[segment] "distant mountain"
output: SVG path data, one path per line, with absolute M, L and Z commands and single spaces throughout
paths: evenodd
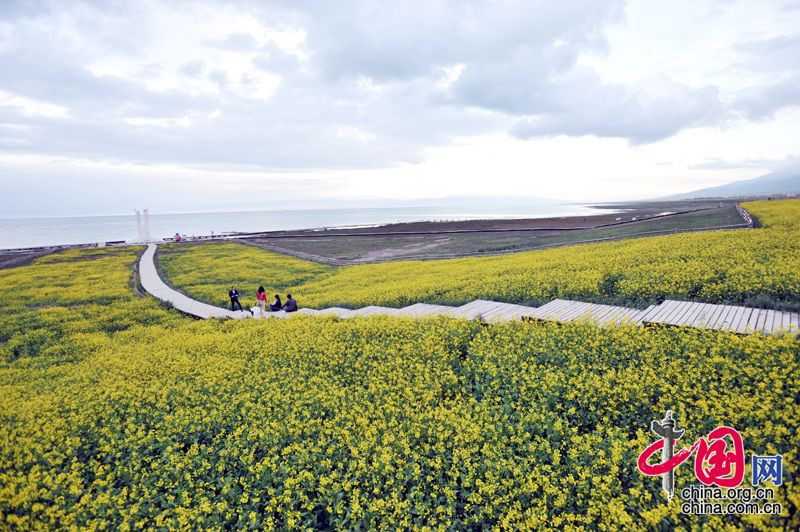
M 679 200 L 697 198 L 755 196 L 760 196 L 782 194 L 800 194 L 800 167 L 794 167 L 769 173 L 756 178 L 733 182 L 718 186 L 705 188 L 686 193 L 667 196 L 659 199 Z

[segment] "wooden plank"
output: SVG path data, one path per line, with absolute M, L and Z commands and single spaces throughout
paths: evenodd
M 747 328 L 750 334 L 757 330 L 758 322 L 760 320 L 762 320 L 762 309 L 754 309 L 747 323 Z
M 753 313 L 756 309 L 748 307 L 744 307 L 745 309 L 737 326 L 736 331 L 738 333 L 743 333 L 747 332 L 747 326 Z
M 735 331 L 739 326 L 739 324 L 742 320 L 742 316 L 744 316 L 744 311 L 748 309 L 745 307 L 735 306 L 736 311 L 730 316 L 728 316 L 729 320 L 728 329 L 730 331 Z
M 639 312 L 638 309 L 625 308 L 623 307 L 621 311 L 615 314 L 613 318 L 615 323 L 619 324 L 627 320 L 631 320 L 632 314 Z
M 772 334 L 774 327 L 774 323 L 776 312 L 771 309 L 767 311 L 767 316 L 763 326 L 763 330 L 765 334 Z
M 712 304 L 711 309 L 706 316 L 705 323 L 698 323 L 697 326 L 702 327 L 706 329 L 713 329 L 719 318 L 727 310 L 724 305 Z
M 628 318 L 631 310 L 623 307 L 613 307 L 609 312 L 597 317 L 598 323 L 603 324 L 620 324 Z
M 649 313 L 650 313 L 659 305 L 650 305 L 645 309 L 640 311 L 640 313 L 636 316 L 634 321 L 638 324 L 640 324 L 645 320 Z
M 672 320 L 674 325 L 679 325 L 683 326 L 689 317 L 690 316 L 698 313 L 703 304 L 695 302 L 690 302 L 682 312 L 676 313 Z
M 542 309 L 546 309 L 561 302 L 562 301 L 564 301 L 560 299 L 554 299 L 544 304 L 537 307 L 536 308 L 541 310 Z
M 636 320 L 640 319 L 648 310 L 650 307 L 646 308 L 648 309 L 632 309 L 632 317 Z
M 467 311 L 471 311 L 480 308 L 480 306 L 486 301 L 484 300 L 475 300 L 458 307 L 456 308 L 461 309 Z
M 715 305 L 708 303 L 703 303 L 699 310 L 695 315 L 691 317 L 691 321 L 687 321 L 687 326 L 691 325 L 693 327 L 702 327 L 702 325 L 708 318 L 710 314 L 714 311 Z
M 672 325 L 675 317 L 680 315 L 688 309 L 692 304 L 691 302 L 681 301 L 677 301 L 675 305 L 666 313 L 662 315 L 659 319 L 662 322 L 666 324 Z
M 661 313 L 657 315 L 656 321 L 663 324 L 669 324 L 669 318 L 679 309 L 683 306 L 685 302 L 681 301 L 671 301 L 666 303 Z
M 617 324 L 621 324 L 624 322 L 631 322 L 635 320 L 641 312 L 639 309 L 623 307 L 616 307 L 613 316 L 607 316 L 603 319 L 607 320 L 612 319 Z
M 566 307 L 570 305 L 571 301 L 558 299 L 540 308 L 543 312 L 542 316 L 551 316 L 556 313 L 561 309 Z
M 499 307 L 503 303 L 498 303 L 494 301 L 483 301 L 480 305 L 476 305 L 473 309 L 476 318 L 485 319 L 488 314 L 489 314 Z
M 707 316 L 705 324 L 700 324 L 695 326 L 710 329 L 712 329 L 714 324 L 717 320 L 719 316 L 726 308 L 722 305 L 713 304 L 711 312 Z
M 617 307 L 608 305 L 598 304 L 593 304 L 586 312 L 586 318 L 596 321 L 600 323 L 603 318 L 618 309 L 620 309 L 623 307 Z
M 535 316 L 536 311 L 537 309 L 533 307 L 523 306 L 522 306 L 520 310 L 519 318 L 531 317 Z
M 719 311 L 718 306 L 713 303 L 704 303 L 700 310 L 697 314 L 692 321 L 695 327 L 707 327 L 709 321 L 713 315 Z
M 686 326 L 695 322 L 696 318 L 700 315 L 703 310 L 708 307 L 708 303 L 696 303 L 691 309 L 690 311 L 683 315 L 680 319 L 676 324 L 682 326 Z
M 362 308 L 354 309 L 347 317 L 354 317 L 371 315 L 376 307 L 372 306 L 360 307 Z
M 533 310 L 533 308 L 520 305 L 513 305 L 515 308 L 503 314 L 505 319 L 519 319 L 523 313 L 529 312 Z
M 573 308 L 573 302 L 569 301 L 566 302 L 556 309 L 552 309 L 548 316 L 548 318 L 554 321 L 563 321 L 563 317 L 566 312 Z
M 615 324 L 620 325 L 626 323 L 634 322 L 636 318 L 641 311 L 638 309 L 627 309 L 623 312 L 622 312 L 615 317 Z
M 516 321 L 521 319 L 526 312 L 529 307 L 525 307 L 518 305 L 514 305 L 517 307 L 516 309 L 504 312 L 500 315 L 496 315 L 494 318 L 495 321 Z
M 486 308 L 486 306 L 489 302 L 485 300 L 477 300 L 471 303 L 470 311 L 471 310 L 480 313 L 485 312 Z
M 725 317 L 725 321 L 722 322 L 720 329 L 724 331 L 730 331 L 734 321 L 736 318 L 736 313 L 739 312 L 742 307 L 738 307 L 731 304 L 731 309 Z
M 730 323 L 730 330 L 735 331 L 737 330 L 745 311 L 747 307 L 737 306 L 736 311 L 733 316 Z
M 790 319 L 791 317 L 789 312 L 781 312 L 782 321 L 780 326 L 783 331 L 789 331 L 790 329 Z
M 534 310 L 529 307 L 525 307 L 520 305 L 515 305 L 516 308 L 512 310 L 503 313 L 501 319 L 505 321 L 515 321 L 521 319 L 523 315 L 524 315 L 532 310 Z
M 772 333 L 778 333 L 783 330 L 782 325 L 783 316 L 783 312 L 775 309 L 775 317 L 772 329 Z
M 761 309 L 759 313 L 758 319 L 754 328 L 754 332 L 758 331 L 763 333 L 764 329 L 765 322 L 768 316 L 768 310 Z
M 796 334 L 800 331 L 800 314 L 796 313 L 791 313 L 790 322 L 790 327 L 792 331 Z
M 588 303 L 581 306 L 576 309 L 577 311 L 571 316 L 571 321 L 579 320 L 588 321 L 593 321 L 593 316 L 594 312 L 598 311 L 600 306 L 596 304 L 592 303 Z
M 783 311 L 777 310 L 775 312 L 775 321 L 772 325 L 772 332 L 777 333 L 786 329 L 783 325 Z
M 648 318 L 648 323 L 661 323 L 661 318 L 665 313 L 669 313 L 679 302 L 671 300 L 667 300 L 657 307 L 656 312 Z
M 615 317 L 626 309 L 624 307 L 606 306 L 601 306 L 606 308 L 599 308 L 595 310 L 597 311 L 592 313 L 592 319 L 596 320 L 598 324 L 604 324 L 610 322 L 614 322 L 616 318 Z
M 504 306 L 499 308 L 494 311 L 494 315 L 505 316 L 518 312 L 523 308 L 519 305 L 513 304 L 505 304 Z
M 640 322 L 638 322 L 639 316 L 641 316 L 644 311 L 637 308 L 628 309 L 628 310 L 620 319 L 617 323 L 620 324 L 627 322 L 636 324 Z
M 703 303 L 696 313 L 692 316 L 690 320 L 687 320 L 687 326 L 696 327 L 704 327 L 704 325 L 709 319 L 713 313 L 717 310 L 717 306 L 715 304 L 707 303 Z
M 771 334 L 777 331 L 778 327 L 776 323 L 776 319 L 779 319 L 779 312 L 774 310 L 770 310 L 767 320 L 765 323 L 765 331 L 767 334 Z
M 723 310 L 718 317 L 716 321 L 713 325 L 714 330 L 721 330 L 724 326 L 728 316 L 733 310 L 731 306 L 727 305 L 723 305 Z
M 718 316 L 716 321 L 710 326 L 716 330 L 721 330 L 725 325 L 728 315 L 734 310 L 732 306 L 726 305 L 722 305 L 723 309 Z
M 770 333 L 775 333 L 779 332 L 781 328 L 782 316 L 782 311 L 773 310 L 774 318 L 772 325 L 770 329 Z
M 636 320 L 638 324 L 642 324 L 648 319 L 650 315 L 654 313 L 658 305 L 649 305 L 646 309 L 642 310 L 640 314 L 638 315 Z
M 655 306 L 649 310 L 646 314 L 642 316 L 642 323 L 654 323 L 658 315 L 663 309 L 665 302 Z
M 736 312 L 736 307 L 729 305 L 725 305 L 726 310 L 720 317 L 714 327 L 718 330 L 725 330 L 730 324 L 730 320 Z
M 559 317 L 560 321 L 568 322 L 574 320 L 578 318 L 589 309 L 588 305 L 584 303 L 576 302 L 572 302 L 572 305 L 564 309 L 560 312 Z
M 460 317 L 468 319 L 473 319 L 480 314 L 480 309 L 481 305 L 486 301 L 483 300 L 476 300 L 455 308 L 451 311 L 447 311 L 450 316 Z
M 601 304 L 590 304 L 585 310 L 580 317 L 580 319 L 597 323 L 598 325 L 602 323 L 603 316 L 608 315 L 610 311 L 615 307 Z
M 690 307 L 691 303 L 683 301 L 679 301 L 674 305 L 666 312 L 660 316 L 659 321 L 665 324 L 673 325 L 675 322 L 677 317 L 681 315 L 687 311 Z
M 775 317 L 772 329 L 772 333 L 777 333 L 783 330 L 783 312 L 776 310 L 775 313 Z
M 687 315 L 691 313 L 697 309 L 698 304 L 693 302 L 687 302 L 668 317 L 669 323 L 673 325 L 680 325 Z
M 486 301 L 478 308 L 479 312 L 478 316 L 483 319 L 492 312 L 499 307 L 501 307 L 504 303 L 500 303 L 491 301 Z
M 570 304 L 570 301 L 564 300 L 555 300 L 548 304 L 537 309 L 537 317 L 544 319 L 551 319 L 551 317 L 557 314 L 558 310 Z
M 519 306 L 517 305 L 504 303 L 489 311 L 482 315 L 484 316 L 482 317 L 488 321 L 501 321 L 505 319 L 505 316 L 518 311 Z
M 412 305 L 413 309 L 409 307 L 405 307 L 397 312 L 398 315 L 405 315 L 417 317 L 421 317 L 439 315 L 448 315 L 449 311 L 454 310 L 455 307 L 452 307 L 443 305 L 421 304 Z
M 574 306 L 570 315 L 568 318 L 571 321 L 590 321 L 592 312 L 595 308 L 596 304 L 585 304 L 578 306 L 579 305 Z
M 427 307 L 430 306 L 423 303 L 417 303 L 412 305 L 401 308 L 398 312 L 399 315 L 410 316 L 416 317 L 422 315 Z

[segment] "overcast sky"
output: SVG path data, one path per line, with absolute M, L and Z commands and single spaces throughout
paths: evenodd
M 720 1 L 607 0 L 517 1 L 402 1 L 117 2 L 27 1 L 1 0 L 0 17 L 0 216 L 126 213 L 139 206 L 160 212 L 282 205 L 291 209 L 361 198 L 411 198 L 467 195 L 538 196 L 580 201 L 646 198 L 691 190 L 800 165 L 800 0 Z

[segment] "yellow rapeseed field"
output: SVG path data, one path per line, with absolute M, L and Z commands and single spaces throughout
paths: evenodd
M 0 275 L 0 529 L 203 529 L 207 528 L 468 529 L 480 526 L 508 529 L 571 528 L 800 528 L 797 433 L 800 416 L 800 340 L 790 337 L 741 336 L 713 331 L 527 323 L 493 325 L 450 319 L 420 321 L 393 318 L 196 321 L 133 293 L 130 270 L 142 248 L 61 252 Z M 681 513 L 678 496 L 668 503 L 658 481 L 636 471 L 636 457 L 654 438 L 647 428 L 671 408 L 692 442 L 723 423 L 741 430 L 747 453 L 784 455 L 784 483 L 775 493 L 784 510 L 781 516 L 689 516 Z M 787 209 L 767 204 L 757 214 L 774 224 Z M 677 488 L 695 483 L 690 466 L 677 469 Z M 765 231 L 723 233 L 717 238 L 754 238 Z M 774 262 L 784 248 L 796 258 L 795 243 L 772 248 Z M 306 274 L 323 278 L 351 272 L 309 270 Z M 424 300 L 408 282 L 408 296 Z
M 199 299 L 225 306 L 228 287 L 236 283 L 245 298 L 254 298 L 256 288 L 263 283 L 269 294 L 292 292 L 305 307 L 343 306 L 352 308 L 373 304 L 399 307 L 418 302 L 461 304 L 477 298 L 536 305 L 558 298 L 641 306 L 668 298 L 799 310 L 800 306 L 800 200 L 746 203 L 746 207 L 765 227 L 754 230 L 700 232 L 573 246 L 490 257 L 429 261 L 403 261 L 332 268 L 234 243 L 168 246 L 159 262 L 172 285 Z

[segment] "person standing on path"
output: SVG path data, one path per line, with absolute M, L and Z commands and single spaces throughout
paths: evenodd
M 257 305 L 260 311 L 260 317 L 262 318 L 265 316 L 266 298 L 265 290 L 263 286 L 259 286 L 257 293 Z
M 239 295 L 238 291 L 234 285 L 229 292 L 229 296 L 231 301 L 231 310 L 234 311 L 236 310 L 236 306 L 238 305 L 240 311 L 244 311 L 244 310 L 239 299 Z M 254 313 L 250 310 L 251 315 Z

